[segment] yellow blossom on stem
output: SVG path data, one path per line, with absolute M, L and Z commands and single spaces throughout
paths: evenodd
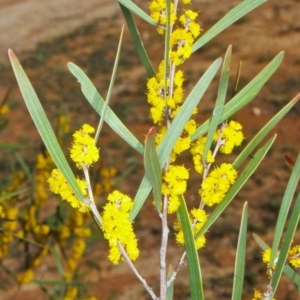
M 108 199 L 108 203 L 105 204 L 104 209 L 102 216 L 103 226 L 102 224 L 102 229 L 104 233 L 104 238 L 108 240 L 110 248 L 110 252 L 108 257 L 110 261 L 114 264 L 118 264 L 121 257 L 121 253 L 118 246 L 120 243 L 123 247 L 131 260 L 135 260 L 139 256 L 139 251 L 137 247 L 137 240 L 135 235 L 133 231 L 132 223 L 130 220 L 130 211 L 133 206 L 133 202 L 129 196 L 125 195 L 118 191 L 114 191 L 113 193 L 109 194 Z
M 271 257 L 271 248 L 268 249 L 264 251 L 263 251 L 262 255 L 262 259 L 264 263 L 268 265 L 270 261 Z
M 61 241 L 67 239 L 69 236 L 70 238 L 71 231 L 70 233 L 70 228 L 68 226 L 64 225 L 63 225 L 58 229 L 57 236 L 58 240 Z
M 192 144 L 191 149 L 190 151 L 193 157 L 193 160 L 195 168 L 196 171 L 201 174 L 201 172 L 202 174 L 204 169 L 202 160 L 207 137 L 201 137 L 198 139 Z M 206 163 L 213 163 L 215 160 L 211 151 L 212 150 L 209 150 L 206 159 Z
M 89 207 L 86 204 L 76 197 L 73 191 L 67 182 L 62 174 L 58 169 L 53 169 L 50 177 L 48 180 L 49 187 L 52 192 L 61 196 L 63 200 L 65 200 L 70 203 L 70 205 L 74 208 L 78 208 L 80 212 L 85 212 L 89 211 Z M 77 183 L 79 186 L 83 195 L 86 196 L 87 194 L 87 185 L 85 180 L 76 179 Z
M 222 201 L 230 187 L 235 181 L 237 177 L 237 171 L 233 168 L 231 164 L 224 163 L 219 167 L 215 168 L 204 180 L 199 191 L 203 203 L 209 206 L 220 203 Z
M 199 35 L 201 31 L 200 25 L 195 22 L 198 15 L 199 14 L 191 10 L 185 10 L 183 14 L 179 17 L 179 21 L 184 28 L 178 28 L 171 32 L 170 41 L 170 50 L 169 55 L 170 59 L 175 66 L 182 64 L 187 58 L 189 58 L 192 53 L 192 46 L 195 40 Z
M 235 146 L 240 146 L 244 138 L 242 131 L 241 132 L 242 128 L 241 124 L 235 121 L 230 121 L 223 130 L 219 130 L 215 133 L 214 140 L 214 141 L 218 141 L 219 140 L 221 134 L 222 145 L 220 148 L 220 152 L 224 153 L 225 154 L 230 154 Z
M 80 169 L 84 166 L 88 167 L 94 163 L 99 160 L 99 150 L 95 144 L 95 140 L 89 135 L 94 133 L 95 129 L 91 126 L 85 123 L 81 128 L 81 129 L 77 131 L 73 134 L 74 142 L 70 150 L 71 159 L 75 162 L 77 167 Z
M 76 299 L 77 293 L 78 295 L 78 291 L 77 287 L 73 286 L 69 286 L 67 289 L 67 291 L 63 299 L 64 300 L 72 300 Z
M 289 250 L 288 255 L 288 260 L 291 265 L 296 268 L 299 268 L 300 266 L 300 245 L 296 245 Z
M 260 290 L 254 289 L 254 294 L 252 300 L 261 300 L 268 299 L 265 297 L 267 296 L 263 294 Z M 272 300 L 277 300 L 274 298 L 272 298 Z
M 4 115 L 9 113 L 10 111 L 10 109 L 8 105 L 4 104 L 5 105 L 1 105 L 0 108 L 0 115 Z
M 74 228 L 74 234 L 79 237 L 89 237 L 91 234 L 91 229 L 89 228 Z
M 24 274 L 18 275 L 17 279 L 20 284 L 25 284 L 33 281 L 34 277 L 34 273 L 32 269 L 28 269 L 28 270 L 23 273 Z
M 72 253 L 72 258 L 76 260 L 79 260 L 82 256 L 86 247 L 86 244 L 84 240 L 78 238 L 76 239 L 75 239 L 72 245 L 73 255 Z
M 265 264 L 266 264 L 267 268 L 267 275 L 270 276 L 271 276 L 272 272 L 275 268 L 277 263 L 278 255 L 276 257 L 273 265 L 271 269 L 270 263 L 272 252 L 270 247 L 269 249 L 268 249 L 264 251 L 263 251 L 262 255 L 262 259 Z
M 50 228 L 49 226 L 45 224 L 40 224 L 42 225 L 38 225 L 34 226 L 33 231 L 36 234 L 42 235 L 46 235 L 50 232 Z
M 184 26 L 185 30 L 190 31 L 193 37 L 196 38 L 200 33 L 201 29 L 199 24 L 195 23 L 195 19 L 198 17 L 198 13 L 191 10 L 186 10 L 183 15 L 179 18 L 179 20 L 182 24 Z
M 165 0 L 152 0 L 150 3 L 149 7 L 150 11 L 150 15 L 153 19 L 155 21 L 159 24 L 165 26 L 167 22 L 167 17 L 166 4 Z M 174 4 L 170 2 L 170 21 L 171 25 L 173 25 L 176 19 L 176 15 L 174 13 Z M 157 28 L 158 33 L 163 34 L 164 32 L 165 31 L 161 28 Z
M 171 33 L 170 44 L 171 49 L 169 53 L 169 55 L 170 59 L 175 66 L 177 66 L 181 64 L 188 58 L 189 58 L 192 53 L 192 47 L 194 40 L 193 36 L 188 32 L 184 29 L 178 28 Z
M 193 210 L 192 208 L 190 219 L 191 225 L 193 229 L 193 234 L 195 237 L 207 220 L 207 215 L 205 211 L 201 209 L 198 209 L 194 208 Z M 182 228 L 182 225 L 180 221 L 177 221 L 174 226 L 175 231 L 177 231 L 176 235 L 175 233 L 176 238 L 176 242 L 182 245 L 185 243 L 184 236 Z M 195 242 L 197 250 L 205 246 L 206 240 L 205 236 L 203 235 L 202 235 L 197 238 Z
M 189 179 L 189 174 L 187 169 L 183 166 L 178 166 L 170 165 L 169 168 L 163 177 L 162 192 L 162 194 L 167 195 L 169 196 L 168 211 L 168 213 L 173 213 L 177 211 L 179 207 L 180 203 L 179 202 L 178 196 L 184 194 L 186 190 L 187 182 L 188 177 Z

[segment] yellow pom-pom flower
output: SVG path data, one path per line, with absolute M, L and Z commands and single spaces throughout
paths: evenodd
M 186 190 L 187 182 L 188 177 L 189 179 L 189 174 L 187 169 L 183 166 L 178 166 L 170 165 L 168 171 L 164 174 L 163 179 L 162 190 L 162 194 L 167 195 L 169 196 L 168 211 L 168 213 L 173 213 L 177 211 L 179 207 L 180 203 L 179 202 L 178 196 L 184 194 Z
M 204 180 L 199 191 L 203 203 L 209 206 L 220 203 L 222 201 L 230 187 L 235 181 L 237 177 L 237 171 L 233 168 L 231 164 L 224 163 L 219 167 L 215 168 Z
M 199 209 L 193 208 L 191 212 L 190 221 L 192 225 L 193 230 L 193 234 L 195 237 L 207 220 L 207 215 L 205 211 L 201 209 Z M 181 222 L 178 221 L 175 225 L 174 228 L 177 233 L 175 234 L 176 238 L 176 242 L 182 245 L 184 245 L 185 241 Z M 196 239 L 195 244 L 196 244 L 196 248 L 199 249 L 205 246 L 206 240 L 205 236 L 201 235 Z
M 220 137 L 221 134 L 222 143 L 223 143 L 221 147 L 220 148 L 220 152 L 225 153 L 223 154 L 228 154 L 232 153 L 234 147 L 236 146 L 240 146 L 244 138 L 242 131 L 242 127 L 240 123 L 234 121 L 230 121 L 223 130 L 218 130 L 215 135 L 214 137 L 214 141 L 217 141 Z
M 273 264 L 272 268 L 271 269 L 270 263 L 272 252 L 270 247 L 269 249 L 268 249 L 264 251 L 263 251 L 262 255 L 262 259 L 265 264 L 266 264 L 267 268 L 267 275 L 270 277 L 272 273 L 272 270 L 274 270 L 276 266 L 278 258 L 278 254 L 276 257 Z
M 289 250 L 288 255 L 288 260 L 291 265 L 296 268 L 299 268 L 300 266 L 300 245 L 296 245 Z
M 203 173 L 204 168 L 202 162 L 205 145 L 207 138 L 205 137 L 201 137 L 198 139 L 192 144 L 191 149 L 190 151 L 193 157 L 193 161 L 194 163 L 195 169 L 199 174 Z M 206 163 L 213 163 L 215 160 L 211 151 L 212 150 L 209 150 L 206 159 Z
M 83 202 L 75 196 L 74 192 L 68 184 L 61 172 L 57 169 L 53 169 L 50 177 L 48 180 L 49 187 L 52 192 L 61 196 L 63 200 L 64 200 L 70 203 L 70 205 L 74 208 L 78 208 L 80 212 L 85 212 L 89 211 L 89 207 Z M 87 194 L 87 184 L 85 180 L 76 179 L 77 183 L 79 186 L 83 195 L 86 196 Z
M 74 142 L 72 145 L 70 152 L 71 159 L 75 162 L 77 167 L 80 169 L 84 166 L 88 167 L 99 160 L 99 149 L 96 147 L 94 138 L 91 137 L 90 134 L 94 133 L 95 129 L 88 124 L 84 124 L 81 129 L 77 131 L 73 134 Z
M 124 248 L 126 252 L 131 260 L 136 260 L 139 254 L 139 251 L 137 245 L 137 239 L 135 235 L 133 230 L 132 223 L 130 220 L 130 211 L 133 206 L 133 202 L 129 196 L 125 195 L 118 191 L 114 191 L 113 193 L 109 194 L 108 199 L 108 203 L 104 206 L 104 210 L 102 216 L 102 229 L 104 233 L 104 238 L 108 240 L 110 249 L 110 252 L 108 258 L 113 264 L 117 264 L 121 258 L 121 253 L 118 247 L 120 243 Z

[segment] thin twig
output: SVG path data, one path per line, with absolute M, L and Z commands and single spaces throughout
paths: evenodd
M 175 279 L 181 267 L 185 264 L 186 260 L 185 261 L 186 253 L 187 252 L 184 252 L 178 264 L 177 263 L 177 267 L 173 271 L 167 282 L 167 286 L 168 288 Z
M 164 197 L 163 207 L 162 220 L 162 238 L 160 250 L 160 300 L 164 300 L 166 299 L 167 287 L 166 283 L 167 279 L 166 266 L 166 254 L 168 241 L 169 229 L 167 223 L 167 219 L 168 197 L 166 194 Z
M 148 292 L 153 300 L 159 300 L 159 299 L 155 294 L 152 289 L 147 283 L 145 279 L 141 276 L 135 267 L 131 260 L 128 256 L 125 250 L 122 245 L 118 242 L 118 247 L 121 252 L 124 259 L 129 266 L 140 281 Z
M 92 189 L 89 175 L 88 168 L 87 166 L 83 166 L 83 170 L 85 178 L 87 185 L 88 193 L 90 202 L 89 205 L 93 217 L 99 227 L 100 229 L 102 225 L 102 219 L 99 213 L 95 203 Z

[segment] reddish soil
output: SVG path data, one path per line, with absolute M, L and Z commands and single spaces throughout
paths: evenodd
M 231 67 L 231 87 L 233 85 L 238 63 L 242 61 L 241 89 L 282 50 L 286 52 L 284 62 L 255 99 L 255 100 L 233 117 L 243 124 L 247 142 L 281 108 L 300 91 L 300 21 L 299 17 L 300 1 L 296 0 L 279 1 L 274 0 L 266 3 L 219 35 L 199 51 L 185 64 L 186 84 L 187 93 L 210 64 L 217 58 L 224 55 L 229 44 L 233 44 L 233 57 Z M 274 227 L 285 187 L 291 171 L 284 159 L 285 153 L 295 159 L 300 149 L 300 122 L 299 117 L 300 107 L 298 103 L 273 132 L 278 134 L 274 145 L 262 164 L 246 185 L 207 234 L 207 245 L 200 253 L 206 299 L 230 299 L 236 245 L 241 213 L 245 201 L 249 202 L 249 229 L 244 299 L 250 299 L 254 287 L 264 289 L 268 282 L 260 255 L 261 251 L 250 234 L 255 232 L 271 245 Z M 32 50 L 28 50 L 38 40 L 34 38 L 28 43 L 19 40 L 34 35 L 34 30 L 5 46 L 15 49 L 49 117 L 54 120 L 60 110 L 67 111 L 72 118 L 72 128 L 76 129 L 83 123 L 97 124 L 99 118 L 86 103 L 77 82 L 65 66 L 70 60 L 85 70 L 102 95 L 106 95 L 123 19 L 121 13 L 104 15 L 93 14 L 100 6 L 94 0 L 95 9 L 80 7 L 83 3 L 78 2 L 79 8 L 72 14 L 77 21 L 64 32 L 55 29 L 62 34 L 54 39 L 41 34 L 39 40 L 45 40 Z M 119 117 L 141 141 L 151 125 L 145 95 L 146 74 L 134 51 L 129 34 L 126 29 L 122 49 L 122 53 L 111 106 Z M 92 261 L 97 266 L 89 269 L 86 278 L 88 289 L 100 299 L 151 299 L 125 263 L 114 268 L 107 260 L 107 244 L 101 240 L 90 248 L 83 269 Z M 9 101 L 14 106 L 9 117 L 10 124 L 1 134 L 1 142 L 23 143 L 33 151 L 38 151 L 41 142 L 25 107 L 8 61 L 4 59 L 0 72 L 0 100 L 8 89 L 11 89 Z M 158 253 L 161 229 L 159 220 L 149 200 L 135 223 L 141 254 L 136 263 L 138 269 L 155 291 L 158 291 Z M 134 162 L 138 167 L 117 187 L 134 198 L 143 170 L 142 159 L 105 127 L 100 143 L 103 153 L 102 160 L 118 165 L 120 174 Z M 214 1 L 194 1 L 196 10 L 201 10 L 200 21 L 205 32 L 222 16 L 240 1 L 224 0 L 220 6 Z M 154 66 L 160 61 L 163 53 L 162 40 L 151 26 L 137 19 L 141 35 Z M 20 289 L 8 284 L 0 293 L 0 299 L 46 299 L 36 284 L 27 284 Z M 205 120 L 212 111 L 216 95 L 218 80 L 215 80 L 202 101 L 199 110 L 198 122 Z M 174 299 L 189 299 L 187 271 L 185 267 L 176 278 Z M 295 299 L 299 298 L 295 287 L 284 275 L 275 299 Z M 183 249 L 174 243 L 172 231 L 167 263 L 176 265 Z M 195 200 L 200 178 L 193 176 L 186 199 L 191 203 Z M 38 271 L 43 278 L 52 278 L 52 268 L 45 263 Z M 51 28 L 61 16 L 56 10 L 45 26 Z M 16 1 L 1 1 L 0 12 L 10 8 Z M 35 157 L 28 152 L 21 151 L 28 163 L 32 163 Z M 32 1 L 31 12 L 35 15 L 41 13 L 33 10 L 37 1 Z M 84 26 L 80 21 L 82 16 L 93 15 L 90 19 L 83 18 Z M 103 1 L 100 11 L 105 11 L 107 3 Z M 295 242 L 300 242 L 300 234 L 296 233 Z M 0 165 L 7 166 L 3 158 Z M 141 2 L 145 10 L 147 3 Z M 41 26 L 40 33 L 46 28 Z

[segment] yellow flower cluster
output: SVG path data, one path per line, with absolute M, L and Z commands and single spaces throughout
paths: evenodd
M 292 266 L 296 268 L 300 268 L 300 245 L 297 245 L 293 247 L 289 250 L 288 257 L 288 261 Z
M 68 286 L 65 296 L 61 299 L 64 300 L 73 300 L 78 299 L 78 287 L 74 286 Z M 89 296 L 91 297 L 81 298 L 79 299 L 86 300 L 97 300 L 97 298 L 93 296 Z
M 192 144 L 190 152 L 191 152 L 193 159 L 195 169 L 198 173 L 202 174 L 204 169 L 203 164 L 203 160 L 202 162 L 204 150 L 207 138 L 208 137 L 201 137 L 198 139 Z M 212 154 L 211 150 L 209 150 L 206 159 L 206 163 L 212 163 L 216 160 L 215 159 Z
M 193 233 L 195 237 L 207 220 L 207 215 L 205 211 L 201 209 L 192 208 L 191 212 L 190 221 L 193 226 Z M 184 245 L 185 241 L 184 240 L 184 236 L 182 228 L 182 225 L 178 220 L 174 227 L 175 231 L 177 231 L 176 235 L 176 239 L 177 243 Z M 199 249 L 205 246 L 206 240 L 205 236 L 201 235 L 195 240 L 196 248 Z
M 148 95 L 148 101 L 151 106 L 150 113 L 154 123 L 161 126 L 156 139 L 157 146 L 161 141 L 167 132 L 167 127 L 162 125 L 165 119 L 171 120 L 174 119 L 181 107 L 183 102 L 183 90 L 182 85 L 184 80 L 183 76 L 183 72 L 179 70 L 175 72 L 172 96 L 169 92 L 169 79 L 167 82 L 167 91 L 164 91 L 164 61 L 162 61 L 159 66 L 156 76 L 149 79 L 147 83 Z M 196 131 L 196 122 L 193 120 L 189 120 L 185 126 L 182 134 L 176 142 L 169 161 L 174 162 L 177 156 L 185 150 L 189 149 L 191 142 L 190 136 Z M 198 111 L 195 109 L 194 114 Z M 164 99 L 166 93 L 166 101 Z
M 253 300 L 262 300 L 266 299 L 265 295 L 259 290 L 254 289 L 254 295 L 252 299 Z M 277 299 L 273 298 L 271 299 L 275 300 Z
M 37 205 L 41 205 L 46 201 L 48 197 L 48 193 L 46 185 L 47 180 L 50 176 L 52 168 L 53 170 L 54 165 L 53 161 L 51 157 L 47 151 L 45 154 L 40 153 L 37 155 L 36 162 L 36 173 L 34 178 L 35 180 L 34 203 Z
M 295 268 L 300 268 L 300 245 L 294 245 L 289 251 L 287 260 L 289 264 Z M 271 252 L 271 248 L 270 248 L 262 252 L 262 258 L 263 262 L 267 265 L 267 273 L 270 277 L 272 273 L 273 272 L 271 272 L 269 263 L 270 263 L 272 251 Z M 279 256 L 277 256 L 272 267 L 272 271 L 273 270 L 275 269 L 278 257 Z
M 24 227 L 25 231 L 34 233 L 39 242 L 42 242 L 46 236 L 47 236 L 50 231 L 50 227 L 46 224 L 40 224 L 37 219 L 37 213 L 38 209 L 37 205 L 33 204 L 32 204 L 29 209 L 30 210 L 26 211 L 25 218 L 25 225 Z
M 33 185 L 33 195 L 28 204 L 28 209 L 24 209 L 21 213 L 16 205 L 18 198 L 14 197 L 8 198 L 1 202 L 0 209 L 1 226 L 3 230 L 0 240 L 0 258 L 8 254 L 15 240 L 14 236 L 19 236 L 18 243 L 24 241 L 20 238 L 26 237 L 26 243 L 31 240 L 38 243 L 40 247 L 35 246 L 35 251 L 26 258 L 26 269 L 15 276 L 19 284 L 24 284 L 34 281 L 34 269 L 41 264 L 42 260 L 49 252 L 48 243 L 55 244 L 61 248 L 64 253 L 65 263 L 64 277 L 62 280 L 68 281 L 73 279 L 79 263 L 83 255 L 86 247 L 86 243 L 85 239 L 91 235 L 91 229 L 83 225 L 88 216 L 80 212 L 89 209 L 77 199 L 73 193 L 60 172 L 56 169 L 51 172 L 54 164 L 48 152 L 44 152 L 37 155 Z M 73 206 L 80 209 L 72 209 L 70 213 L 61 214 L 62 205 L 55 211 L 54 215 L 44 214 L 45 210 L 44 205 L 48 197 L 48 193 L 46 185 L 48 177 L 50 186 L 55 192 L 60 194 L 65 200 L 69 200 Z M 23 183 L 25 177 L 22 172 L 17 172 L 12 174 L 11 180 L 6 190 L 1 192 L 2 195 L 18 190 Z M 70 286 L 66 289 L 64 299 L 72 300 L 78 298 L 77 287 Z M 59 123 L 63 128 L 58 128 L 62 135 L 69 129 L 66 118 L 60 118 Z M 83 194 L 86 194 L 86 182 L 77 180 Z M 111 182 L 106 182 L 104 186 L 108 189 L 111 185 Z M 96 300 L 95 297 L 82 298 L 80 299 L 91 300 Z M 41 212 L 43 212 L 43 219 L 41 221 Z M 105 175 L 105 169 L 100 175 Z M 113 170 L 107 173 L 113 173 Z M 24 208 L 24 202 L 22 204 Z
M 89 207 L 79 199 L 76 197 L 73 191 L 67 182 L 62 174 L 58 169 L 53 169 L 50 177 L 48 180 L 50 190 L 55 194 L 56 194 L 60 195 L 63 200 L 65 200 L 70 203 L 70 205 L 74 208 L 78 208 L 80 212 L 85 212 L 89 211 Z M 87 194 L 87 184 L 85 180 L 77 179 L 76 178 L 77 183 L 80 188 L 83 195 L 86 196 Z
M 0 108 L 0 115 L 4 115 L 9 113 L 10 111 L 10 109 L 8 105 L 4 104 L 5 105 L 1 105 Z
M 192 52 L 192 46 L 195 40 L 199 35 L 201 31 L 200 25 L 195 22 L 198 15 L 198 13 L 191 10 L 184 10 L 182 15 L 179 17 L 178 28 L 171 32 L 170 41 L 170 51 L 169 56 L 173 64 L 177 66 L 181 64 L 188 58 L 189 58 Z M 152 0 L 149 6 L 150 12 L 151 17 L 160 25 L 165 28 L 164 29 L 160 27 L 157 29 L 160 34 L 164 34 L 167 22 L 166 0 Z M 173 2 L 170 5 L 170 26 L 174 25 L 177 19 L 176 11 Z M 188 1 L 184 0 L 182 4 L 190 4 L 191 0 Z
M 34 278 L 34 273 L 32 269 L 29 269 L 27 270 L 21 274 L 20 273 L 17 277 L 17 281 L 21 284 L 24 284 L 32 282 Z
M 220 167 L 215 168 L 204 180 L 199 191 L 201 198 L 203 203 L 209 206 L 220 203 L 222 201 L 230 187 L 235 181 L 237 177 L 237 171 L 233 168 L 231 164 L 227 163 L 223 163 Z
M 114 191 L 113 193 L 109 194 L 108 199 L 108 203 L 104 206 L 104 210 L 102 216 L 103 226 L 102 224 L 102 229 L 104 233 L 104 238 L 108 239 L 110 250 L 109 259 L 113 264 L 117 264 L 121 258 L 121 253 L 118 245 L 121 244 L 124 248 L 126 252 L 131 260 L 135 260 L 139 256 L 139 251 L 137 247 L 137 240 L 135 235 L 133 231 L 132 224 L 129 213 L 133 206 L 133 202 L 129 196 L 125 195 L 118 191 Z
M 22 235 L 22 231 L 19 230 L 19 208 L 16 206 L 17 202 L 17 197 L 9 197 L 4 199 L 0 203 L 0 218 L 2 218 L 1 223 L 2 233 L 1 231 L 0 246 L 0 259 L 9 253 L 9 248 L 14 239 L 12 233 L 19 235 Z M 4 196 L 9 193 L 14 192 L 19 189 L 24 179 L 25 175 L 23 172 L 15 172 L 9 178 L 7 187 L 1 191 L 1 195 Z
M 167 23 L 167 17 L 166 19 L 167 13 L 166 8 L 166 4 L 165 0 L 152 0 L 150 3 L 149 7 L 150 11 L 150 15 L 154 21 L 155 21 L 160 25 L 165 27 Z M 170 24 L 172 25 L 174 24 L 176 20 L 176 16 L 174 12 L 174 4 L 170 2 Z M 159 28 L 157 29 L 158 33 L 163 34 L 164 32 L 163 28 Z
M 66 115 L 60 115 L 58 119 L 58 130 L 56 135 L 57 139 L 60 144 L 63 144 L 63 142 L 65 135 L 69 133 L 71 129 L 69 117 Z
M 0 204 L 0 218 L 1 218 L 5 219 L 1 222 L 1 227 L 3 231 L 1 232 L 0 247 L 0 259 L 6 255 L 9 251 L 9 246 L 12 241 L 13 241 L 13 236 L 10 234 L 16 232 L 18 225 L 17 219 L 19 211 L 18 208 L 14 207 L 11 206 L 6 203 L 3 204 Z
M 263 251 L 262 255 L 262 259 L 265 264 L 266 264 L 267 268 L 267 272 L 266 272 L 269 277 L 271 277 L 273 272 L 273 270 L 275 270 L 278 258 L 278 254 L 276 257 L 274 262 L 272 266 L 270 266 L 270 262 L 272 253 L 271 248 L 268 249 L 264 251 Z
M 176 70 L 176 66 L 181 64 L 192 54 L 192 45 L 195 39 L 200 33 L 200 26 L 196 23 L 197 13 L 190 10 L 182 10 L 182 14 L 177 17 L 177 1 L 176 4 L 170 3 L 170 42 L 169 59 L 167 67 L 164 60 L 160 62 L 156 75 L 148 80 L 147 85 L 147 98 L 150 105 L 150 115 L 153 120 L 154 124 L 158 124 L 160 127 L 156 136 L 156 144 L 159 145 L 164 137 L 172 121 L 176 116 L 181 108 L 184 100 L 184 92 L 183 88 L 184 78 L 184 73 L 180 70 Z M 185 167 L 172 165 L 176 160 L 177 156 L 191 147 L 191 136 L 196 130 L 196 122 L 193 120 L 189 120 L 186 125 L 181 136 L 179 137 L 174 146 L 168 162 L 169 164 L 163 177 L 162 192 L 165 195 L 168 202 L 168 213 L 172 213 L 176 212 L 179 206 L 178 196 L 186 191 L 186 184 L 188 177 L 188 172 Z M 154 0 L 150 2 L 150 11 L 151 17 L 161 26 L 157 29 L 162 35 L 167 27 L 167 12 L 166 1 L 162 0 Z M 190 4 L 191 0 L 183 0 L 182 4 Z M 195 108 L 194 114 L 198 111 Z
M 154 123 L 159 125 L 163 124 L 164 119 L 167 113 L 169 118 L 174 118 L 177 112 L 181 106 L 183 101 L 183 90 L 182 85 L 184 81 L 183 73 L 180 69 L 175 73 L 174 80 L 174 84 L 172 92 L 172 96 L 169 92 L 170 85 L 170 81 L 168 79 L 166 89 L 165 91 L 165 81 L 164 79 L 165 75 L 164 71 L 165 63 L 164 59 L 159 65 L 157 74 L 153 77 L 148 80 L 147 85 L 148 92 L 147 94 L 148 98 L 148 102 L 151 106 L 150 113 Z M 166 100 L 164 99 L 166 95 Z
M 171 46 L 170 54 L 170 58 L 173 64 L 177 66 L 181 64 L 188 58 L 189 58 L 192 53 L 192 46 L 195 40 L 199 35 L 201 30 L 200 25 L 195 22 L 198 15 L 199 14 L 191 10 L 186 10 L 183 14 L 179 19 L 180 22 L 183 28 L 178 28 L 174 30 L 171 34 L 170 41 L 170 48 Z
M 219 130 L 215 133 L 214 140 L 217 142 L 221 137 L 222 144 L 219 151 L 225 154 L 230 154 L 235 146 L 240 146 L 244 138 L 242 131 L 242 127 L 240 123 L 234 121 L 230 121 L 229 124 L 226 124 L 226 127 L 220 130 Z
M 91 137 L 90 134 L 94 133 L 95 129 L 91 126 L 85 123 L 81 128 L 81 129 L 77 131 L 73 134 L 74 142 L 72 145 L 70 152 L 71 159 L 75 162 L 77 167 L 80 169 L 84 166 L 88 167 L 94 163 L 99 160 L 99 149 L 96 147 L 94 138 Z
M 189 179 L 189 174 L 187 169 L 183 166 L 178 166 L 170 165 L 168 171 L 164 174 L 163 178 L 162 193 L 169 196 L 168 199 L 169 200 L 168 207 L 168 213 L 173 213 L 177 211 L 179 207 L 180 203 L 178 197 L 180 195 L 184 194 L 186 190 L 187 182 L 188 177 Z

